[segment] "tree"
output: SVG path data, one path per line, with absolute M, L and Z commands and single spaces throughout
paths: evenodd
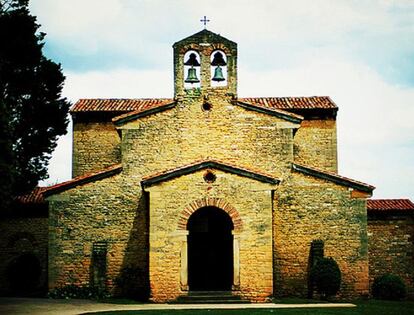
M 40 26 L 36 22 L 36 18 L 30 14 L 28 7 L 28 0 L 0 0 L 0 150 L 0 207 L 5 207 L 12 197 L 29 191 L 37 185 L 38 181 L 46 178 L 48 162 L 55 147 L 59 136 L 65 134 L 68 121 L 68 111 L 70 104 L 61 94 L 65 78 L 60 65 L 45 57 L 42 51 L 45 34 L 38 31 Z

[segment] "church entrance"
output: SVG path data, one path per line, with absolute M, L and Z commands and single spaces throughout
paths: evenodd
M 226 212 L 218 208 L 212 207 L 206 207 L 198 210 L 192 214 L 188 221 L 187 228 L 189 230 L 188 241 L 188 279 L 189 289 L 193 291 L 226 291 L 231 290 L 233 282 L 233 237 L 232 232 L 233 228 L 233 224 L 231 219 Z

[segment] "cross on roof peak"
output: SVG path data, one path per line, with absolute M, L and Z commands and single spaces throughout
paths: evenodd
M 202 22 L 204 25 L 204 29 L 206 29 L 206 26 L 208 22 L 210 22 L 209 18 L 208 20 L 206 16 L 204 16 L 204 18 L 199 21 Z

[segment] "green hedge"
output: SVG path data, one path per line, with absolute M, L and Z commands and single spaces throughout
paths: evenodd
M 377 299 L 392 300 L 400 300 L 406 297 L 406 288 L 405 284 L 400 277 L 392 274 L 385 274 L 376 278 L 375 279 L 372 288 L 372 292 L 373 296 Z

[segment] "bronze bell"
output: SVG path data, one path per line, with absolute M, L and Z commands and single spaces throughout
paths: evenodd
M 189 56 L 189 58 L 184 64 L 184 65 L 189 66 L 200 66 L 200 63 L 198 61 L 195 53 L 191 53 Z
M 198 78 L 197 79 L 196 70 L 194 67 L 192 67 L 188 69 L 188 74 L 186 80 L 185 78 L 185 83 L 189 83 L 193 84 L 194 83 L 198 83 L 200 82 Z
M 225 79 L 223 75 L 222 68 L 219 66 L 218 65 L 215 69 L 214 76 L 212 79 L 214 81 L 224 81 Z
M 211 63 L 212 66 L 226 66 L 227 64 L 223 57 L 222 53 L 221 52 L 217 52 L 214 54 L 213 61 Z

